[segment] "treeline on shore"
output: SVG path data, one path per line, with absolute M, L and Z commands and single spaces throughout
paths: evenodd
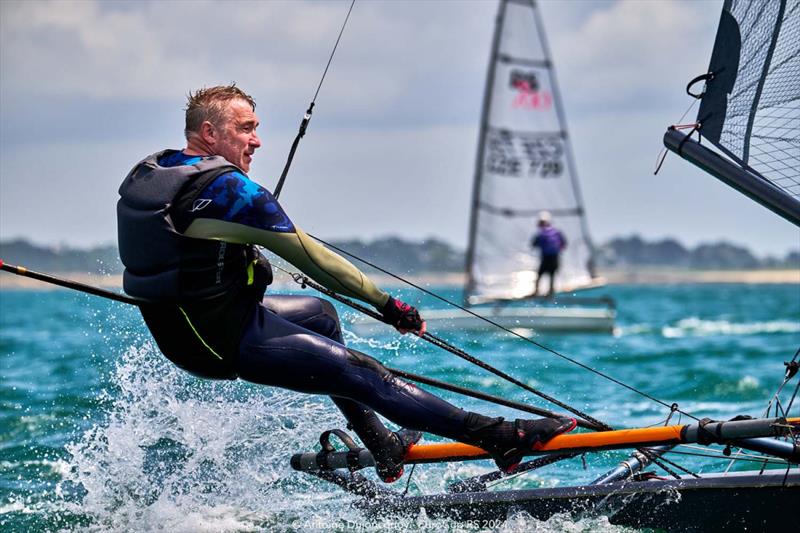
M 655 241 L 646 241 L 639 236 L 634 235 L 629 237 L 619 237 L 612 239 L 598 247 L 597 264 L 602 267 L 655 266 L 695 269 L 735 269 L 739 270 L 754 269 L 773 269 L 800 268 L 800 248 L 789 252 L 783 257 L 770 257 L 758 258 L 745 247 L 722 241 L 715 243 L 703 243 L 693 248 L 688 248 L 675 239 L 668 238 Z
M 747 248 L 726 242 L 701 244 L 693 248 L 688 248 L 675 239 L 648 241 L 635 236 L 614 238 L 597 247 L 597 265 L 601 268 L 635 268 L 639 266 L 705 270 L 714 269 L 742 270 L 800 268 L 800 249 L 789 252 L 786 256 L 758 258 Z M 386 237 L 370 241 L 355 240 L 331 241 L 334 246 L 377 265 L 389 268 L 396 273 L 427 273 L 460 272 L 464 269 L 464 252 L 441 240 L 431 238 L 418 242 L 392 237 Z M 0 258 L 33 269 L 54 272 L 77 272 L 119 274 L 122 270 L 116 246 L 108 245 L 84 249 L 37 245 L 22 239 L 0 241 Z M 370 272 L 370 267 L 353 260 L 361 268 Z

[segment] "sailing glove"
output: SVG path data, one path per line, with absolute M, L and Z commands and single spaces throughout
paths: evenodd
M 416 308 L 405 303 L 390 296 L 381 310 L 384 322 L 393 326 L 402 333 L 413 332 L 420 334 L 424 333 L 424 328 L 425 324 Z

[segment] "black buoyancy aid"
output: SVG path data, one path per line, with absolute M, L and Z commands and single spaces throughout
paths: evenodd
M 189 220 L 188 213 L 196 198 L 214 179 L 227 172 L 240 170 L 219 156 L 207 157 L 192 165 L 162 167 L 157 162 L 172 151 L 164 151 L 149 156 L 134 166 L 119 188 L 120 199 L 117 205 L 119 252 L 124 267 L 123 288 L 127 294 L 154 302 L 141 307 L 142 314 L 161 351 L 176 364 L 193 373 L 206 377 L 233 378 L 232 361 L 235 357 L 243 329 L 272 279 L 269 263 L 251 246 L 215 240 L 190 238 L 183 235 Z

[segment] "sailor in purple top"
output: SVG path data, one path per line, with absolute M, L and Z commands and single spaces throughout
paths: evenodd
M 531 246 L 540 249 L 541 255 L 540 263 L 534 287 L 533 296 L 538 296 L 539 292 L 539 284 L 543 274 L 546 273 L 550 276 L 550 284 L 548 297 L 553 297 L 554 291 L 555 275 L 559 267 L 559 257 L 561 252 L 567 245 L 567 241 L 562 232 L 551 225 L 551 218 L 550 213 L 546 211 L 542 211 L 539 216 L 538 225 L 539 229 L 531 241 Z

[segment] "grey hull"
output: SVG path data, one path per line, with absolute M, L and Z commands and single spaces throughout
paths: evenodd
M 506 328 L 540 332 L 585 332 L 612 333 L 615 324 L 616 312 L 614 308 L 587 307 L 484 307 L 473 311 Z M 484 330 L 492 328 L 492 324 L 458 309 L 451 310 L 423 310 L 422 314 L 427 323 L 428 330 L 434 332 L 444 330 Z M 390 330 L 391 327 L 368 317 L 359 317 L 349 324 L 353 331 L 360 335 L 368 335 Z
M 800 505 L 800 472 L 795 471 L 787 476 L 785 471 L 768 471 L 762 475 L 750 473 L 709 474 L 698 479 L 633 481 L 601 485 L 525 490 L 502 491 L 366 500 L 358 504 L 370 514 L 417 514 L 423 507 L 429 518 L 445 517 L 462 521 L 478 521 L 487 524 L 494 520 L 503 520 L 516 513 L 524 512 L 539 520 L 545 520 L 558 513 L 567 513 L 577 517 L 607 516 L 612 524 L 634 527 L 655 528 L 671 531 L 797 531 L 796 512 Z

